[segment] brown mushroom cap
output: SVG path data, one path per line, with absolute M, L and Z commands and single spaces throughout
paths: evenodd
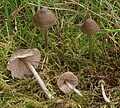
M 27 66 L 26 65 L 24 61 L 28 61 L 34 68 L 37 68 L 38 67 L 38 63 L 40 60 L 41 56 L 38 49 L 36 48 L 32 48 L 34 49 L 21 49 L 12 54 L 9 61 L 7 65 L 7 69 L 11 71 L 12 76 L 17 78 L 21 79 L 25 76 L 23 75 L 30 75 L 31 73 L 31 72 Z
M 47 8 L 43 8 L 41 9 L 34 15 L 33 16 L 33 21 L 36 26 L 46 28 L 50 27 L 56 24 L 57 20 L 56 16 L 49 10 Z
M 87 19 L 85 23 L 81 26 L 81 31 L 82 29 L 83 33 L 88 34 L 86 35 L 90 36 L 95 33 L 99 31 L 100 29 L 96 22 L 92 19 Z
M 66 72 L 62 74 L 59 78 L 57 82 L 57 84 L 61 91 L 65 92 L 66 93 L 70 92 L 71 89 L 68 87 L 65 81 L 67 81 L 74 87 L 76 87 L 78 84 L 78 78 L 71 72 Z

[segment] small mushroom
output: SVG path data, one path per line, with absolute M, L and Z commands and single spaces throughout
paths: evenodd
M 48 51 L 48 28 L 51 27 L 56 24 L 57 20 L 56 16 L 49 10 L 47 8 L 43 8 L 41 9 L 33 15 L 33 21 L 35 25 L 36 26 L 44 28 L 45 36 L 45 41 L 46 49 L 45 49 L 47 53 Z
M 88 35 L 89 39 L 89 59 L 92 60 L 92 35 L 99 31 L 100 29 L 96 22 L 92 19 L 87 19 L 86 21 L 81 27 L 82 32 Z
M 105 93 L 105 89 L 104 88 L 105 84 L 104 80 L 100 80 L 99 83 L 101 87 L 102 91 L 102 93 L 103 97 L 106 102 L 110 103 L 109 97 L 108 99 Z
M 33 74 L 37 80 L 41 87 L 48 97 L 50 99 L 54 98 L 49 92 L 49 91 L 46 87 L 46 86 L 41 78 L 38 74 L 35 69 L 36 68 L 38 67 L 38 64 L 40 60 L 41 56 L 38 49 L 36 48 L 32 48 L 34 49 L 22 49 L 18 50 L 14 53 L 11 56 L 9 61 L 7 65 L 7 69 L 11 71 L 12 77 L 15 77 L 21 79 L 25 76 L 23 75 L 31 75 L 33 72 Z
M 60 90 L 66 93 L 68 93 L 72 90 L 77 94 L 81 96 L 82 98 L 82 94 L 75 88 L 78 84 L 78 78 L 71 72 L 66 72 L 62 74 L 59 78 L 57 82 L 57 84 Z

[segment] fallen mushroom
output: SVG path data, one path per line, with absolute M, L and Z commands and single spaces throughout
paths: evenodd
M 77 94 L 81 96 L 82 98 L 82 94 L 75 88 L 78 84 L 78 78 L 71 72 L 66 72 L 62 74 L 59 78 L 57 82 L 57 84 L 60 90 L 66 93 L 68 93 L 72 90 Z
M 86 21 L 81 27 L 82 32 L 88 35 L 89 39 L 89 59 L 92 60 L 92 35 L 100 30 L 100 29 L 96 22 L 92 19 L 87 19 Z
M 49 10 L 47 8 L 43 8 L 41 9 L 36 13 L 33 15 L 33 21 L 35 25 L 36 26 L 44 28 L 45 36 L 45 42 L 46 48 L 45 49 L 47 53 L 48 51 L 48 28 L 51 27 L 56 24 L 57 20 L 56 16 Z
M 40 60 L 41 56 L 38 49 L 36 48 L 32 48 L 34 49 L 21 49 L 12 54 L 9 61 L 7 65 L 7 69 L 11 71 L 12 77 L 15 77 L 21 79 L 25 76 L 23 75 L 31 75 L 33 72 L 33 74 L 37 80 L 41 87 L 48 97 L 49 99 L 53 99 L 54 98 L 50 93 L 48 89 L 47 90 L 46 86 L 41 78 L 38 74 L 35 69 L 36 68 L 38 67 L 38 63 Z
M 110 103 L 109 97 L 108 99 L 105 93 L 105 89 L 104 88 L 105 84 L 104 80 L 100 80 L 99 83 L 101 85 L 102 93 L 103 97 L 106 102 Z

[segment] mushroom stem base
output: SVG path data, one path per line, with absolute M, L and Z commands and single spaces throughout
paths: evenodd
M 74 92 L 82 97 L 83 95 L 79 92 L 81 91 L 79 91 L 74 87 L 67 81 L 66 82 L 67 86 L 74 91 Z
M 104 86 L 105 85 L 101 84 L 102 92 L 103 97 L 106 102 L 110 103 L 109 97 L 108 99 L 105 93 Z
M 32 72 L 35 77 L 40 85 L 43 91 L 45 92 L 49 99 L 53 99 L 54 98 L 50 93 L 48 89 L 47 89 L 45 84 L 41 78 L 38 74 L 34 67 L 28 62 L 26 60 L 25 63 L 29 68 Z

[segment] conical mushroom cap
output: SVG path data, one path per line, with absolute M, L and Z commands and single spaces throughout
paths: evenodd
M 86 21 L 81 27 L 82 32 L 88 35 L 89 36 L 90 36 L 95 33 L 99 31 L 100 29 L 96 22 L 92 19 L 87 19 Z
M 57 84 L 60 90 L 66 93 L 70 92 L 70 90 L 71 90 L 65 82 L 66 81 L 67 81 L 74 87 L 76 87 L 78 84 L 78 78 L 71 72 L 66 72 L 62 74 L 59 78 L 57 82 Z
M 56 16 L 49 10 L 47 8 L 43 8 L 41 9 L 34 15 L 33 16 L 33 21 L 36 26 L 41 27 L 47 28 L 52 26 L 56 24 L 57 20 Z
M 22 49 L 18 50 L 14 53 L 12 54 L 9 61 L 7 65 L 7 69 L 11 71 L 12 77 L 15 77 L 21 79 L 25 76 L 23 75 L 30 75 L 31 73 L 31 72 L 27 66 L 26 65 L 24 61 L 28 61 L 34 68 L 37 68 L 38 66 L 38 64 L 40 60 L 41 56 L 38 49 L 34 48 L 32 49 Z

